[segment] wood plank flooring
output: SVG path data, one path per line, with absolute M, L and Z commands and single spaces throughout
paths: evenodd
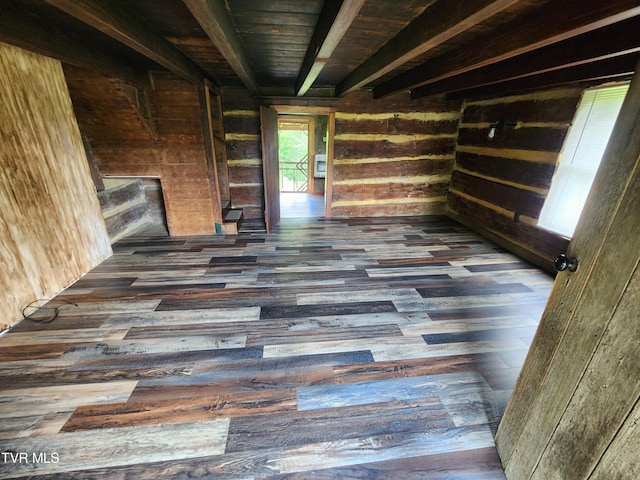
M 325 200 L 323 195 L 316 195 L 309 193 L 280 192 L 280 218 L 297 218 L 324 217 L 325 213 Z
M 59 306 L 59 316 L 50 323 L 22 322 L 0 340 L 0 478 L 152 479 L 167 478 L 271 479 L 500 479 L 505 478 L 492 439 L 551 290 L 552 278 L 444 217 L 350 219 L 284 219 L 274 234 L 249 229 L 235 237 L 131 237 L 114 245 L 114 255 L 49 303 Z

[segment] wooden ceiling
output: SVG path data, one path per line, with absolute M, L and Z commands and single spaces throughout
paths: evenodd
M 340 96 L 357 89 L 372 89 L 375 98 L 406 90 L 416 97 L 446 93 L 453 96 L 487 94 L 599 79 L 616 79 L 631 75 L 640 56 L 640 0 L 371 0 L 3 0 L 0 12 L 0 40 L 79 66 L 113 76 L 133 84 L 145 84 L 150 70 L 166 69 L 196 84 L 208 79 L 220 87 L 245 85 L 255 96 Z

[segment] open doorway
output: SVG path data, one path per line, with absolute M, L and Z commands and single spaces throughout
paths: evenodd
M 279 152 L 280 218 L 300 218 L 323 217 L 325 209 L 324 196 L 324 188 L 326 169 L 326 135 L 328 120 L 326 116 L 279 115 L 278 119 L 278 138 Z

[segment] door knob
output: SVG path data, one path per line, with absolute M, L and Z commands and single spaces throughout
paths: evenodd
M 562 253 L 555 258 L 553 262 L 553 266 L 556 271 L 560 272 L 566 270 L 573 272 L 577 271 L 578 265 L 578 260 L 573 257 L 568 257 L 566 254 Z

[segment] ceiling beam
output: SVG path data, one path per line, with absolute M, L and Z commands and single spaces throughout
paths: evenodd
M 70 64 L 122 80 L 128 83 L 140 86 L 149 86 L 149 78 L 146 72 L 125 64 L 122 60 L 100 50 L 95 49 L 71 36 L 66 32 L 58 30 L 56 26 L 45 22 L 27 11 L 22 7 L 14 10 L 14 5 L 4 5 L 0 17 L 0 41 Z
M 107 0 L 45 0 L 45 2 L 59 9 L 116 40 L 192 83 L 199 84 L 204 80 L 205 76 L 199 67 L 164 38 L 147 27 L 144 23 L 120 10 L 117 3 Z
M 418 17 L 373 55 L 340 82 L 336 88 L 336 95 L 340 96 L 366 85 L 399 67 L 409 61 L 489 18 L 521 0 L 466 0 L 462 2 L 455 2 L 439 1 L 429 7 Z
M 462 74 L 416 88 L 411 91 L 411 97 L 416 98 L 469 89 L 535 75 L 599 61 L 640 51 L 640 17 L 635 17 L 630 19 L 550 45 L 534 51 Z
M 348 29 L 364 4 L 366 0 L 325 0 L 311 40 L 295 85 L 295 94 L 300 97 L 308 91 Z
M 605 2 L 598 0 L 565 0 L 550 2 L 521 19 L 499 29 L 497 34 L 487 34 L 475 40 L 473 44 L 461 47 L 430 60 L 375 87 L 373 91 L 375 98 L 435 82 L 529 52 L 578 35 L 639 15 L 640 7 L 637 0 L 620 0 Z
M 205 32 L 250 92 L 254 95 L 259 95 L 260 91 L 255 75 L 235 29 L 233 22 L 225 6 L 225 0 L 182 0 Z
M 462 100 L 470 98 L 487 97 L 498 95 L 503 96 L 511 93 L 571 84 L 623 80 L 632 76 L 640 58 L 640 54 L 635 53 L 609 58 L 595 62 L 516 79 L 475 88 L 453 92 L 447 95 L 447 100 Z

